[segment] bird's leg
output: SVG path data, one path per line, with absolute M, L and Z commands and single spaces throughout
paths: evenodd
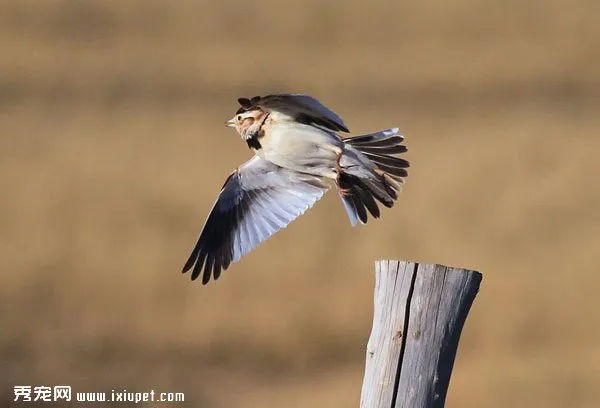
M 336 167 L 338 171 L 338 173 L 342 171 L 340 162 L 342 157 L 342 151 L 341 151 L 337 153 L 336 163 Z
M 343 155 L 343 151 L 340 147 L 331 145 L 330 145 L 325 147 L 329 148 L 327 149 L 333 151 L 331 152 L 335 154 L 335 171 L 339 178 L 339 174 L 343 171 L 341 164 L 341 160 Z
M 342 178 L 343 173 L 343 169 L 340 163 L 343 155 L 343 152 L 340 148 L 340 150 L 336 152 L 337 157 L 336 158 L 336 164 L 337 180 L 336 180 L 338 187 L 340 193 L 344 196 L 349 194 L 350 193 L 350 189 L 349 188 L 345 188 L 345 184 Z

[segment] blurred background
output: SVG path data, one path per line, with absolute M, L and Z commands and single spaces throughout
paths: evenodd
M 185 392 L 189 407 L 358 407 L 367 339 L 371 328 L 375 260 L 385 258 L 415 260 L 482 270 L 484 281 L 463 332 L 448 397 L 449 407 L 593 407 L 600 397 L 600 280 L 597 266 L 600 261 L 600 139 L 600 2 L 592 0 L 503 1 L 481 0 L 416 1 L 280 1 L 39 0 L 0 0 L 0 360 L 0 399 L 13 400 L 13 385 L 71 385 L 74 391 L 116 390 Z M 341 115 L 354 135 L 397 125 L 405 135 L 411 167 L 401 200 L 378 221 L 352 230 L 336 194 L 328 195 L 313 209 L 229 269 L 220 280 L 204 287 L 180 273 L 224 179 L 252 153 L 224 123 L 237 109 L 236 98 L 280 91 L 311 93 Z

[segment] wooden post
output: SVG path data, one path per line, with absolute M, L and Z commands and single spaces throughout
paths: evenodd
M 361 396 L 360 408 L 436 408 L 444 406 L 460 335 L 469 311 L 478 291 L 483 276 L 478 272 L 439 265 L 422 264 L 400 261 L 382 260 L 376 262 L 375 305 L 372 331 L 367 346 L 365 373 Z

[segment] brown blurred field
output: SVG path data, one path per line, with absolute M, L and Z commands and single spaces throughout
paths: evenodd
M 600 398 L 600 232 L 600 2 L 591 0 L 509 1 L 474 0 L 374 2 L 348 1 L 264 2 L 2 0 L 0 14 L 0 399 L 13 400 L 13 385 L 71 385 L 77 390 L 185 391 L 189 407 L 358 407 L 365 348 L 372 319 L 373 261 L 380 258 L 412 259 L 475 268 L 485 273 L 482 289 L 464 329 L 448 398 L 448 407 L 596 407 Z M 355 134 L 398 125 L 406 136 L 412 166 L 402 199 L 378 221 L 352 230 L 335 193 L 234 266 L 216 283 L 204 287 L 179 273 L 226 175 L 251 154 L 235 134 L 221 125 L 236 109 L 235 97 L 291 90 L 311 94 L 338 111 Z

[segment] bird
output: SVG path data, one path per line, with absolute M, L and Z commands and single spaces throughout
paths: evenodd
M 380 218 L 379 203 L 388 208 L 393 207 L 401 192 L 410 164 L 406 159 L 394 155 L 408 152 L 398 128 L 391 128 L 373 133 L 344 138 L 339 133 L 351 133 L 341 117 L 312 96 L 295 93 L 281 93 L 238 99 L 239 107 L 234 116 L 225 122 L 225 126 L 235 129 L 255 155 L 232 172 L 223 185 L 181 273 L 191 272 L 191 280 L 195 280 L 202 275 L 202 284 L 206 285 L 212 278 L 216 281 L 231 265 L 312 207 L 333 185 L 337 190 L 352 227 L 367 223 L 369 214 L 374 218 Z

